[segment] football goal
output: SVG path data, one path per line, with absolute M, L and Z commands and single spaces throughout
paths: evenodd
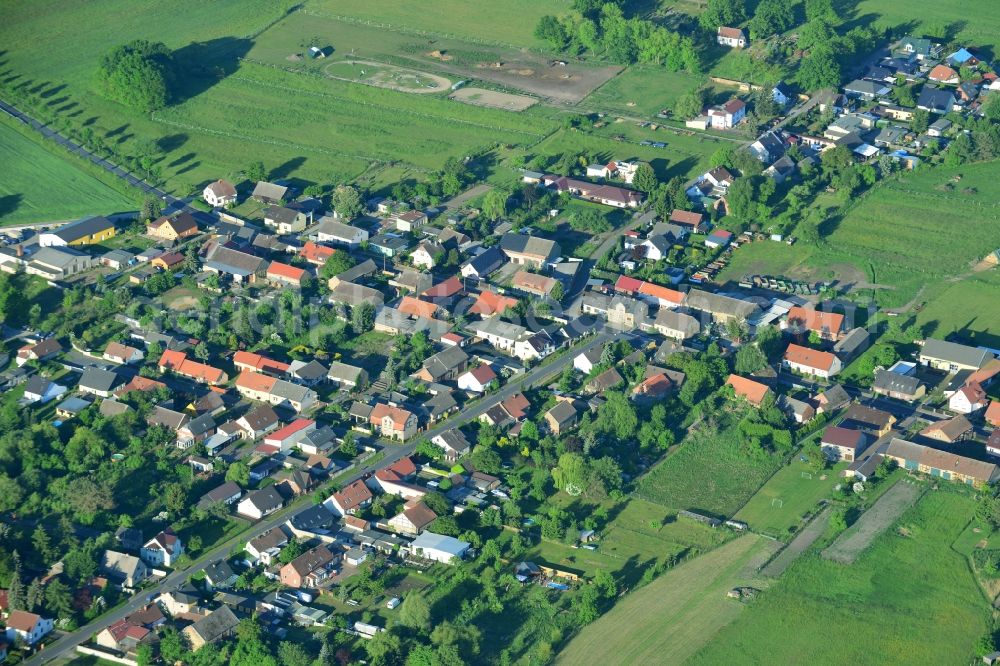
M 771 504 L 772 508 L 782 508 L 783 506 L 783 500 L 778 498 L 774 498 Z

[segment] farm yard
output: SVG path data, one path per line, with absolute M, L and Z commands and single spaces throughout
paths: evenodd
M 755 572 L 776 548 L 775 543 L 754 535 L 744 535 L 710 552 L 684 563 L 631 594 L 605 615 L 581 631 L 559 655 L 556 663 L 568 665 L 586 663 L 662 663 L 667 654 L 671 663 L 681 663 L 713 639 L 720 630 L 746 612 L 747 605 L 726 597 L 729 591 L 741 585 L 763 590 L 768 583 Z
M 648 473 L 640 482 L 637 493 L 643 499 L 679 510 L 688 509 L 717 516 L 731 517 L 754 495 L 765 481 L 780 466 L 780 459 L 774 454 L 765 454 L 759 458 L 749 457 L 743 445 L 743 438 L 736 425 L 736 417 L 731 416 L 717 425 L 702 424 L 692 430 L 677 449 Z
M 0 162 L 3 166 L 3 176 L 0 180 L 0 225 L 12 225 L 36 222 L 68 220 L 89 215 L 136 210 L 138 202 L 99 180 L 73 163 L 69 158 L 50 151 L 33 138 L 28 138 L 4 121 L 0 125 Z
M 786 571 L 785 575 L 686 663 L 691 664 L 748 663 L 800 663 L 806 660 L 814 664 L 970 663 L 978 638 L 984 633 L 989 605 L 977 585 L 964 556 L 950 547 L 973 516 L 976 502 L 962 489 L 945 488 L 927 493 L 900 521 L 897 528 L 886 531 L 849 567 L 823 559 L 815 553 L 806 553 Z

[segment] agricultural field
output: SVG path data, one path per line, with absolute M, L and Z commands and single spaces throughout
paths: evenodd
M 375 24 L 386 30 L 445 37 L 459 38 L 473 43 L 536 48 L 544 46 L 534 35 L 534 28 L 544 14 L 559 14 L 569 10 L 571 5 L 570 0 L 506 0 L 500 3 L 489 0 L 445 0 L 422 4 L 419 11 L 414 11 L 413 5 L 405 0 L 383 0 L 374 3 L 363 0 L 309 0 L 306 5 L 308 10 L 319 14 L 348 18 L 367 24 Z M 490 26 L 488 31 L 483 31 L 483 26 Z
M 1000 292 L 1000 268 L 995 267 L 987 271 L 971 274 L 958 281 L 945 284 L 939 294 L 930 299 L 916 315 L 916 323 L 922 330 L 935 337 L 962 340 L 970 344 L 983 345 L 994 348 L 1000 348 L 1000 307 L 982 307 L 988 303 L 995 302 Z
M 114 213 L 137 209 L 136 201 L 106 184 L 73 163 L 72 158 L 52 152 L 32 138 L 27 137 L 5 123 L 0 123 L 0 164 L 4 164 L 4 174 L 0 182 L 0 225 L 12 225 L 36 222 L 69 220 L 89 215 Z
M 748 523 L 753 530 L 786 539 L 792 528 L 800 526 L 803 515 L 813 512 L 820 500 L 830 496 L 835 485 L 841 481 L 838 473 L 847 465 L 841 464 L 820 473 L 815 472 L 796 457 L 790 464 L 777 472 L 764 485 L 733 518 Z
M 754 459 L 748 456 L 742 444 L 742 437 L 736 426 L 735 419 L 714 426 L 706 424 L 699 425 L 685 439 L 678 449 L 650 471 L 640 482 L 637 494 L 644 499 L 679 510 L 688 509 L 715 515 L 729 517 L 735 513 L 750 499 L 781 464 L 779 457 L 765 454 L 762 458 Z
M 754 535 L 745 535 L 679 566 L 621 600 L 611 611 L 583 629 L 558 656 L 556 664 L 605 663 L 663 663 L 666 654 L 670 663 L 680 663 L 711 641 L 718 632 L 745 612 L 747 605 L 726 597 L 729 591 L 738 585 L 763 589 L 768 583 L 756 573 L 759 567 L 775 549 L 775 543 Z
M 809 552 L 788 569 L 783 577 L 686 664 L 750 663 L 780 663 L 851 664 L 970 663 L 977 640 L 985 632 L 989 607 L 964 557 L 950 546 L 963 531 L 975 512 L 975 500 L 960 487 L 929 492 L 901 520 L 896 529 L 887 531 L 849 567 L 829 561 Z

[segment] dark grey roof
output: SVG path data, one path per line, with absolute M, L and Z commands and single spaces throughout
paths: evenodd
M 273 486 L 269 486 L 250 493 L 244 501 L 248 500 L 263 513 L 273 511 L 279 508 L 283 505 L 283 499 Z
M 321 530 L 327 530 L 333 527 L 335 519 L 332 513 L 321 505 L 314 504 L 293 516 L 291 519 L 292 526 L 299 530 L 310 532 Z
M 938 88 L 928 84 L 923 87 L 917 101 L 918 108 L 934 112 L 943 113 L 950 111 L 954 103 L 954 95 L 950 90 Z
M 423 406 L 431 417 L 436 417 L 446 413 L 458 406 L 456 401 L 450 391 L 441 391 L 423 403 Z
M 265 260 L 259 257 L 220 245 L 216 246 L 205 259 L 205 266 L 215 270 L 228 273 L 242 277 L 246 277 L 260 271 L 263 267 Z
M 71 243 L 81 238 L 98 233 L 114 225 L 110 220 L 102 216 L 87 218 L 66 224 L 51 232 L 62 240 L 67 243 Z
M 485 276 L 500 268 L 506 260 L 503 254 L 497 247 L 490 247 L 483 252 L 465 262 L 463 266 L 470 266 L 478 276 Z
M 556 259 L 561 253 L 561 248 L 556 241 L 534 236 L 517 233 L 508 233 L 501 236 L 500 247 L 506 253 L 526 254 L 540 257 L 546 260 Z
M 214 419 L 210 413 L 205 413 L 192 420 L 186 424 L 187 429 L 195 436 L 203 435 L 217 427 Z
M 119 379 L 118 375 L 114 372 L 98 368 L 92 367 L 85 370 L 80 380 L 80 386 L 88 388 L 95 391 L 108 392 L 118 383 Z
M 368 259 L 339 274 L 335 277 L 344 282 L 354 282 L 358 279 L 376 272 L 377 266 L 372 259 Z
M 423 366 L 431 375 L 432 381 L 436 381 L 450 372 L 467 362 L 469 357 L 464 350 L 457 346 L 451 346 L 429 357 L 424 361 Z
M 48 389 L 52 382 L 48 379 L 39 375 L 34 375 L 25 384 L 25 388 L 24 393 L 30 393 L 39 395 L 43 395 Z
M 328 369 L 316 360 L 314 359 L 301 366 L 296 367 L 291 370 L 291 374 L 301 379 L 309 381 L 321 379 L 327 375 Z
M 224 637 L 236 629 L 239 621 L 228 606 L 224 605 L 195 622 L 191 627 L 205 642 L 210 643 Z
M 957 364 L 981 368 L 991 356 L 986 350 L 937 339 L 927 338 L 919 355 L 953 362 Z
M 260 198 L 277 201 L 282 199 L 286 196 L 288 189 L 287 187 L 263 181 L 258 181 L 252 194 L 252 198 Z
M 908 395 L 914 395 L 920 386 L 920 382 L 918 378 L 914 376 L 910 376 L 884 370 L 880 370 L 875 373 L 873 388 L 881 390 Z
M 239 485 L 232 481 L 228 481 L 203 495 L 199 501 L 199 506 L 203 507 L 207 505 L 222 501 L 234 496 L 243 493 Z
M 299 214 L 297 211 L 281 206 L 269 206 L 264 213 L 265 220 L 272 220 L 277 223 L 291 224 L 294 223 Z

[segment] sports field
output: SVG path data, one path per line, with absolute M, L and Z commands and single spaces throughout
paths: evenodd
M 750 586 L 762 590 L 768 583 L 755 572 L 774 549 L 775 543 L 754 535 L 745 535 L 679 566 L 621 600 L 611 611 L 583 629 L 557 657 L 557 664 L 631 664 L 680 663 L 712 640 L 721 629 L 740 616 L 748 606 L 726 596 L 736 586 Z
M 746 522 L 752 529 L 783 539 L 788 539 L 790 528 L 799 526 L 803 515 L 813 512 L 820 500 L 829 496 L 837 483 L 841 482 L 839 472 L 845 465 L 840 465 L 822 472 L 816 472 L 796 457 L 791 463 L 774 474 L 736 515 L 734 519 Z
M 3 175 L 0 179 L 0 225 L 13 225 L 34 222 L 69 220 L 83 216 L 137 210 L 137 202 L 99 180 L 74 164 L 70 156 L 64 157 L 22 134 L 5 123 L 0 123 L 0 162 L 3 166 Z
M 637 494 L 644 499 L 679 510 L 688 509 L 728 517 L 737 511 L 758 489 L 780 464 L 780 458 L 765 453 L 760 459 L 750 459 L 742 445 L 742 437 L 735 424 L 724 421 L 718 428 L 699 426 L 687 437 L 678 449 L 650 471 L 640 482 Z
M 898 523 L 904 531 L 888 530 L 849 567 L 807 553 L 788 569 L 782 578 L 687 663 L 703 665 L 750 663 L 873 664 L 954 664 L 971 663 L 976 642 L 985 630 L 989 606 L 976 583 L 965 558 L 950 547 L 974 514 L 976 503 L 963 489 L 944 489 L 927 493 Z

